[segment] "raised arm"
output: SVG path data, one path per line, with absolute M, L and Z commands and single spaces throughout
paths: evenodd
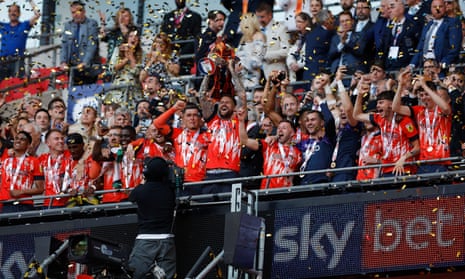
M 405 68 L 399 75 L 399 85 L 392 103 L 392 110 L 397 113 L 407 116 L 411 116 L 411 111 L 409 107 L 404 105 L 403 106 L 401 100 L 402 98 L 402 92 L 406 89 L 407 85 L 407 83 L 410 79 L 409 77 L 411 74 L 410 68 Z
M 237 110 L 237 114 L 239 121 L 239 129 L 240 139 L 241 145 L 244 145 L 250 149 L 255 151 L 259 149 L 259 143 L 258 141 L 254 139 L 250 139 L 247 134 L 245 123 L 246 114 L 247 110 L 241 109 Z
M 268 78 L 266 82 L 264 92 L 265 97 L 263 100 L 264 112 L 272 121 L 275 126 L 278 126 L 280 122 L 283 118 L 279 113 L 275 111 L 275 107 L 276 99 L 277 88 L 278 88 L 276 84 L 269 82 L 272 80 L 273 72 Z
M 342 81 L 343 73 L 341 67 L 339 67 L 336 74 L 337 91 L 339 96 L 342 103 L 342 106 L 347 116 L 350 126 L 354 127 L 358 122 L 358 120 L 354 118 L 353 113 L 354 109 L 350 98 L 346 89 Z
M 29 21 L 29 25 L 32 27 L 36 24 L 41 15 L 40 10 L 37 5 L 36 5 L 34 1 L 31 0 L 29 1 L 34 13 L 34 15 L 32 17 Z
M 434 103 L 437 104 L 443 113 L 443 114 L 448 115 L 452 113 L 452 109 L 450 103 L 448 102 L 442 97 L 434 90 L 432 89 L 427 85 L 425 80 L 423 76 L 420 76 L 418 80 L 420 83 L 420 85 L 431 98 Z
M 235 90 L 235 94 L 238 98 L 237 108 L 240 109 L 246 109 L 247 104 L 245 88 L 241 80 L 234 69 L 234 62 L 231 58 L 228 62 L 228 69 L 231 74 L 231 77 L 234 83 Z
M 361 80 L 357 86 L 358 90 L 358 93 L 353 111 L 353 116 L 356 120 L 366 122 L 370 122 L 370 114 L 368 113 L 364 113 L 362 107 L 363 93 L 364 95 L 367 91 L 363 91 L 363 83 Z
M 159 116 L 153 120 L 153 123 L 157 129 L 167 124 L 169 120 L 176 112 L 181 111 L 185 108 L 186 104 L 184 101 L 180 100 L 178 100 L 173 106 Z
M 215 111 L 215 105 L 210 97 L 213 89 L 208 92 L 207 91 L 208 89 L 209 77 L 207 74 L 203 79 L 200 88 L 198 92 L 199 94 L 199 104 L 202 111 L 202 115 L 205 120 L 209 119 L 214 115 Z

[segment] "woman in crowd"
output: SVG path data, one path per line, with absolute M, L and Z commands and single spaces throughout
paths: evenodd
M 150 52 L 146 55 L 146 59 L 144 67 L 140 74 L 140 78 L 141 82 L 147 77 L 149 71 L 154 71 L 158 73 L 162 79 L 167 80 L 168 77 L 175 77 L 179 75 L 180 69 L 180 65 L 178 57 L 176 56 L 170 39 L 166 33 L 161 32 L 155 36 Z
M 258 85 L 261 77 L 261 68 L 266 50 L 265 45 L 265 35 L 261 32 L 258 20 L 254 14 L 248 13 L 242 16 L 240 24 L 240 28 L 243 35 L 242 36 L 236 54 L 240 61 L 237 65 L 236 71 L 240 71 L 239 75 L 245 88 L 248 88 L 250 92 L 254 86 Z
M 447 16 L 451 18 L 455 18 L 458 20 L 460 20 L 461 19 L 463 15 L 459 4 L 457 0 L 451 0 L 443 2 L 445 3 L 446 11 Z
M 295 82 L 297 80 L 302 80 L 303 69 L 305 65 L 305 35 L 310 29 L 312 23 L 312 19 L 307 13 L 301 12 L 296 17 L 297 38 L 296 41 L 289 50 L 289 54 L 287 57 L 286 61 L 289 71 L 289 78 L 291 82 Z
M 113 85 L 128 85 L 125 87 L 111 91 L 112 97 L 111 102 L 127 104 L 129 100 L 137 99 L 138 95 L 141 95 L 141 85 L 138 78 L 140 73 L 142 61 L 142 50 L 140 42 L 140 37 L 137 28 L 134 27 L 129 31 L 127 40 L 118 47 L 114 52 L 110 61 L 110 68 L 114 74 Z M 134 98 L 130 98 L 131 93 Z
M 109 62 L 112 56 L 114 51 L 127 37 L 131 28 L 135 26 L 133 20 L 133 16 L 129 8 L 122 7 L 118 10 L 114 19 L 114 26 L 110 29 L 105 29 L 106 23 L 105 16 L 100 10 L 99 12 L 101 24 L 100 35 L 102 41 L 107 42 L 107 62 Z

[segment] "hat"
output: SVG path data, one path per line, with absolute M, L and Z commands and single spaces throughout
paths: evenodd
M 169 170 L 168 163 L 161 157 L 155 157 L 149 158 L 151 157 L 144 159 L 144 166 L 143 173 L 147 181 L 162 181 L 166 178 L 167 178 L 169 174 Z
M 66 144 L 82 144 L 84 143 L 83 136 L 81 134 L 77 133 L 72 133 L 68 135 L 66 139 Z
M 388 91 L 384 91 L 377 95 L 377 99 L 376 99 L 377 101 L 382 100 L 388 100 L 392 101 L 394 99 L 395 93 L 395 92 L 391 90 L 386 90 Z

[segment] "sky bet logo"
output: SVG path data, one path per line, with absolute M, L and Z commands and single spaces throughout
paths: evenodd
M 360 202 L 348 204 L 281 209 L 276 210 L 273 255 L 272 278 L 307 278 L 385 270 L 410 267 L 440 266 L 441 263 L 464 262 L 464 241 L 463 237 L 464 225 L 464 199 L 456 197 L 442 197 L 438 199 L 434 197 L 426 199 L 418 199 L 383 202 Z
M 362 235 L 363 224 L 362 220 L 363 214 L 355 214 L 358 212 L 363 213 L 363 203 L 329 206 L 321 206 L 276 210 L 275 223 L 273 263 L 273 278 L 299 278 L 318 277 L 326 274 L 337 275 L 346 273 L 350 271 L 357 272 L 360 268 L 360 249 L 359 240 Z
M 365 212 L 366 216 L 362 251 L 363 255 L 362 266 L 369 269 L 374 268 L 396 266 L 401 265 L 422 266 L 444 262 L 454 262 L 463 261 L 463 249 L 464 245 L 463 236 L 464 222 L 463 218 L 464 208 L 464 200 L 456 197 L 446 197 L 437 199 L 402 201 L 367 205 Z

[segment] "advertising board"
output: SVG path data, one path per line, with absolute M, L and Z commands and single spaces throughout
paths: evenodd
M 464 200 L 459 194 L 449 196 L 411 197 L 407 198 L 377 201 L 357 201 L 348 203 L 277 209 L 275 213 L 273 240 L 273 253 L 272 278 L 309 278 L 350 274 L 361 274 L 371 272 L 383 272 L 396 270 L 428 268 L 464 264 L 463 250 L 464 246 Z

